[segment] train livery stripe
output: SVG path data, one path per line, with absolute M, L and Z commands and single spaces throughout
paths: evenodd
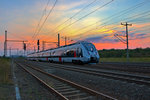
M 76 55 L 76 51 L 74 51 L 74 57 L 78 57 Z
M 59 57 L 59 61 L 60 63 L 62 59 L 60 58 L 62 57 Z

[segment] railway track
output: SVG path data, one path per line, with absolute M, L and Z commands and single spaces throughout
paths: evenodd
M 94 65 L 95 68 L 102 69 L 113 70 L 117 70 L 129 72 L 139 73 L 148 74 L 150 73 L 150 65 L 143 63 L 143 67 L 142 64 L 137 65 L 139 64 L 127 64 L 123 63 L 115 64 L 111 63 L 113 64 L 109 63 L 108 64 L 106 63 L 102 63 L 100 64 Z
M 70 65 L 66 65 L 56 64 L 52 63 L 51 66 L 51 67 L 56 68 L 67 70 L 79 72 L 88 74 L 93 75 L 100 76 L 104 77 L 111 78 L 115 79 L 129 82 L 143 85 L 147 85 L 150 86 L 150 77 L 141 75 L 129 74 L 125 73 L 121 73 L 109 71 L 100 70 L 88 68 L 81 68 L 74 66 Z
M 25 66 L 24 64 L 20 63 L 19 63 L 15 61 L 16 64 L 22 68 L 27 72 L 33 76 L 35 78 L 45 87 L 59 97 L 60 100 L 118 100 L 112 97 L 99 92 L 93 90 L 77 84 L 61 78 L 57 76 L 47 73 L 38 68 L 34 66 L 28 65 Z

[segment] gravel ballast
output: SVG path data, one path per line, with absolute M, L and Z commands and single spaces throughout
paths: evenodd
M 90 75 L 77 72 L 71 71 L 60 69 L 53 68 L 53 71 L 49 73 L 51 73 L 54 74 L 69 80 L 74 82 L 85 86 L 93 89 L 100 92 L 105 93 L 108 95 L 112 96 L 120 100 L 149 100 L 150 96 L 150 87 L 145 85 L 139 85 L 134 83 L 130 83 L 123 81 L 106 78 L 102 78 L 104 77 Z M 52 64 L 48 63 L 40 63 L 40 67 L 41 66 L 43 65 L 43 69 L 51 69 L 50 65 L 51 66 L 53 66 Z M 39 64 L 37 63 L 36 63 L 37 65 Z M 35 64 L 34 61 L 33 63 Z
M 17 65 L 15 65 L 14 68 L 15 72 L 14 70 L 16 76 L 19 89 L 20 90 L 21 100 L 56 100 L 55 97 L 56 96 L 54 96 L 47 90 L 37 82 L 37 80 L 30 75 L 20 67 Z

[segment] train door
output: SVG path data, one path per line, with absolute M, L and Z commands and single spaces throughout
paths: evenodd
M 77 57 L 83 57 L 82 50 L 81 48 L 77 48 Z

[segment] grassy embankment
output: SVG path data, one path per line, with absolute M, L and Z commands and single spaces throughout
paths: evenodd
M 112 57 L 108 58 L 100 58 L 100 62 L 126 62 L 128 60 L 125 58 L 119 58 L 115 57 Z M 150 64 L 150 57 L 138 57 L 132 58 L 134 57 L 128 59 L 130 60 L 128 61 L 133 62 L 141 62 L 148 63 L 149 62 Z
M 6 58 L 0 58 L 0 100 L 8 100 L 12 99 L 11 95 L 13 95 L 12 88 L 13 90 L 12 86 L 13 88 L 13 83 L 11 79 L 11 70 L 10 63 L 10 59 Z
M 10 78 L 11 71 L 10 66 L 10 60 L 7 58 L 0 58 L 0 84 L 8 84 L 12 82 L 12 80 Z

